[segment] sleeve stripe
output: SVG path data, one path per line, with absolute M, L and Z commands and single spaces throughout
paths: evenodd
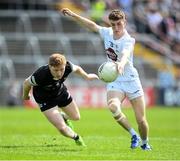
M 77 66 L 71 62 L 69 62 L 69 63 L 71 67 L 73 72 L 77 70 Z
M 31 76 L 29 80 L 30 84 L 34 85 L 35 87 L 37 84 L 35 80 L 35 77 L 33 76 Z

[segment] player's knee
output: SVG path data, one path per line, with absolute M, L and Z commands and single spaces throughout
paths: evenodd
M 114 98 L 115 99 L 110 99 L 108 102 L 108 106 L 110 110 L 112 113 L 117 113 L 115 112 L 120 111 L 120 101 L 118 99 Z
M 73 119 L 75 121 L 81 120 L 80 119 L 80 115 L 76 115 Z
M 81 120 L 80 119 L 80 114 L 77 114 L 73 115 L 74 116 L 70 118 L 75 121 Z

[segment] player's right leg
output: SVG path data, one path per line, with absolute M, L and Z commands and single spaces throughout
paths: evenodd
M 108 90 L 107 95 L 108 106 L 113 115 L 114 118 L 117 122 L 118 123 L 126 130 L 130 133 L 132 137 L 131 140 L 131 148 L 133 149 L 139 146 L 139 143 L 140 139 L 137 133 L 136 132 L 131 126 L 126 116 L 122 112 L 120 108 L 121 103 L 125 97 L 125 95 L 121 92 L 113 90 Z
M 60 115 L 60 111 L 59 113 L 58 107 L 54 107 L 45 111 L 43 111 L 43 113 L 46 117 L 60 132 L 60 133 L 66 137 L 68 137 L 74 139 L 77 145 L 85 146 L 84 141 L 83 143 L 82 138 L 69 127 L 68 127 L 64 121 L 63 117 Z
M 128 130 L 128 129 L 132 127 L 130 126 L 128 121 L 126 117 L 122 112 L 120 108 L 121 103 L 119 98 L 123 96 L 117 91 L 108 91 L 107 94 L 107 99 L 108 107 L 112 113 L 112 114 L 114 118 L 124 129 Z
M 76 135 L 74 131 L 72 130 L 67 126 L 66 125 L 63 118 L 60 114 L 59 109 L 58 111 L 58 107 L 54 107 L 52 108 L 51 108 L 43 112 L 43 113 L 50 122 L 59 130 L 61 134 L 67 137 L 72 138 Z

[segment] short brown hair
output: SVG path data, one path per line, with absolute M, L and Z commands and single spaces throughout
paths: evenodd
M 54 67 L 62 65 L 65 65 L 66 64 L 66 60 L 65 56 L 59 53 L 56 53 L 52 54 L 49 58 L 49 62 L 48 63 L 49 65 Z
M 126 16 L 124 12 L 120 10 L 116 9 L 115 9 L 111 11 L 111 14 L 110 12 L 108 19 L 109 17 L 109 21 L 110 20 L 116 21 L 121 19 L 126 20 Z

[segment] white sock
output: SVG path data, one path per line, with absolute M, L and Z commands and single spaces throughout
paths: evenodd
M 136 135 L 138 135 L 134 129 L 132 127 L 131 129 L 130 127 L 129 132 L 131 135 L 131 136 Z
M 146 140 L 142 140 L 142 145 L 147 144 L 148 143 L 148 139 L 144 139 Z

